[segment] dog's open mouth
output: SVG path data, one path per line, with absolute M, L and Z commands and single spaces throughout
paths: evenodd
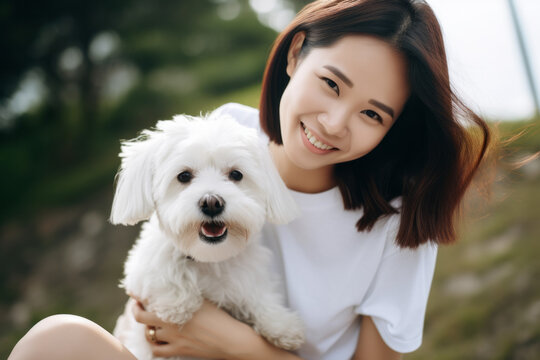
M 222 241 L 226 238 L 227 234 L 227 228 L 225 224 L 221 222 L 203 222 L 200 229 L 199 236 L 205 241 L 211 243 L 218 243 Z

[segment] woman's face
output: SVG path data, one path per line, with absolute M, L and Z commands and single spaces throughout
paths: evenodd
M 288 56 L 287 72 L 290 80 L 282 96 L 280 104 L 280 121 L 284 150 L 290 160 L 297 166 L 306 170 L 323 168 L 362 157 L 376 147 L 391 127 L 401 112 L 409 94 L 406 64 L 402 55 L 386 43 L 373 37 L 360 35 L 351 35 L 344 37 L 328 47 L 311 49 L 306 56 L 298 55 L 304 38 L 304 34 L 298 33 L 292 41 Z

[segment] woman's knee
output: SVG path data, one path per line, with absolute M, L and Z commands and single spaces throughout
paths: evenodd
M 71 340 L 86 339 L 97 332 L 101 331 L 101 327 L 86 318 L 74 315 L 61 314 L 47 317 L 36 324 L 27 334 L 30 339 L 39 340 L 43 338 L 54 344 L 59 343 L 66 343 L 66 340 Z
M 9 360 L 43 359 L 71 359 L 75 358 L 80 359 L 97 352 L 111 353 L 124 351 L 122 347 L 117 340 L 113 338 L 111 334 L 90 320 L 74 315 L 55 315 L 46 318 L 37 323 L 18 343 L 13 350 Z
M 65 314 L 59 314 L 47 317 L 37 323 L 30 331 L 52 335 L 74 331 L 76 332 L 95 331 L 94 327 L 100 327 L 93 322 L 83 317 L 75 315 Z

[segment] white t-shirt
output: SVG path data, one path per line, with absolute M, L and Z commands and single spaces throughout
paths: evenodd
M 425 311 L 436 260 L 437 246 L 433 244 L 425 244 L 414 250 L 399 248 L 395 242 L 399 221 L 398 213 L 379 219 L 370 231 L 357 232 L 355 225 L 362 215 L 362 210 L 345 210 L 339 189 L 335 188 L 321 193 L 311 194 L 290 191 L 301 209 L 301 216 L 286 225 L 266 224 L 263 229 L 263 241 L 274 253 L 273 270 L 281 277 L 282 291 L 289 307 L 299 313 L 306 327 L 306 344 L 297 352 L 300 357 L 311 360 L 339 360 L 350 359 L 354 353 L 360 329 L 361 315 L 370 316 L 386 344 L 395 351 L 404 353 L 416 350 L 421 344 Z M 243 105 L 231 103 L 219 107 L 216 111 L 233 116 L 239 123 L 252 127 L 259 128 L 258 110 Z M 400 198 L 391 202 L 394 207 L 400 207 Z

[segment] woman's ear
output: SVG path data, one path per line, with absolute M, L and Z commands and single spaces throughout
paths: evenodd
M 287 64 L 286 71 L 290 78 L 291 77 L 298 64 L 301 50 L 303 44 L 305 39 L 305 32 L 302 31 L 295 34 L 292 39 L 289 48 L 287 56 Z

